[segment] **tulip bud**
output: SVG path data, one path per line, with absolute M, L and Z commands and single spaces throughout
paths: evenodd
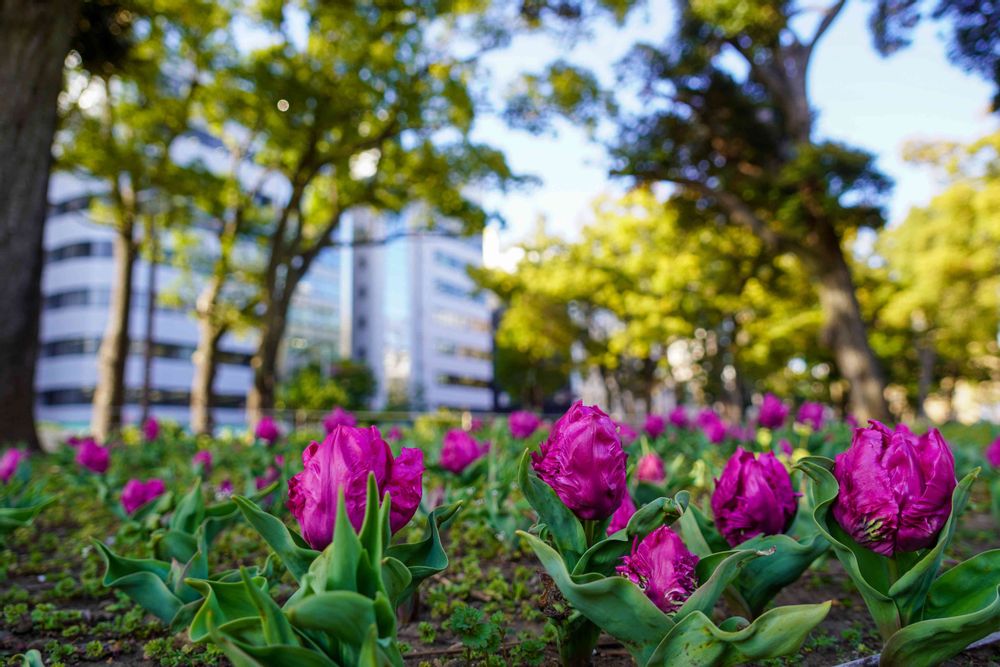
M 678 405 L 670 412 L 668 418 L 672 425 L 679 429 L 683 429 L 687 428 L 689 423 L 686 410 L 683 406 Z
M 256 439 L 262 440 L 269 445 L 273 445 L 277 441 L 280 436 L 280 430 L 274 419 L 268 416 L 264 416 L 258 421 L 254 434 Z
M 779 398 L 771 393 L 767 393 L 764 398 L 759 411 L 758 422 L 761 427 L 772 429 L 780 428 L 784 423 L 788 415 L 789 410 Z
M 666 479 L 664 464 L 662 460 L 657 454 L 651 452 L 644 455 L 640 458 L 636 468 L 636 478 L 640 481 L 658 484 L 662 482 Z
M 529 437 L 537 430 L 541 423 L 541 421 L 538 416 L 531 412 L 522 410 L 513 412 L 509 415 L 508 422 L 511 433 L 515 438 L 524 439 Z
M 815 431 L 821 430 L 824 422 L 824 413 L 825 409 L 823 404 L 815 402 L 805 402 L 800 407 L 796 417 L 797 422 L 808 425 Z
M 585 406 L 579 400 L 553 426 L 548 437 L 541 445 L 539 453 L 531 453 L 532 464 L 540 479 L 548 484 L 567 507 L 582 520 L 602 520 L 611 516 L 620 505 L 626 492 L 626 455 L 617 434 L 614 422 L 596 406 Z
M 985 450 L 985 458 L 990 465 L 995 468 L 1000 468 L 1000 436 Z
M 627 527 L 629 521 L 635 513 L 637 509 L 629 494 L 626 493 L 621 504 L 612 516 L 611 520 L 607 529 L 607 534 L 610 535 L 618 531 Z
M 154 441 L 158 438 L 160 431 L 160 426 L 158 421 L 153 417 L 148 417 L 142 425 L 142 431 L 143 437 L 146 442 L 150 442 Z
M 623 446 L 627 446 L 636 440 L 638 433 L 628 424 L 624 422 L 619 422 L 616 424 L 620 440 Z
M 834 474 L 839 484 L 839 493 L 832 509 L 834 517 L 845 531 L 859 544 L 889 558 L 897 552 L 915 551 L 933 545 L 951 512 L 951 498 L 956 485 L 954 458 L 949 447 L 936 428 L 918 438 L 903 425 L 892 431 L 879 422 L 871 421 L 868 428 L 857 429 L 849 449 L 835 458 Z
M 654 414 L 649 414 L 646 418 L 644 424 L 644 430 L 650 438 L 655 439 L 662 435 L 665 429 L 665 421 L 662 416 Z
M 200 467 L 202 474 L 208 475 L 210 473 L 213 463 L 213 458 L 211 452 L 207 450 L 200 450 L 193 456 L 192 461 L 193 466 L 197 468 Z
M 165 484 L 162 480 L 153 478 L 145 483 L 137 479 L 132 479 L 127 482 L 123 488 L 121 495 L 121 502 L 127 514 L 132 514 L 138 509 L 162 495 L 166 490 Z
M 356 417 L 352 413 L 337 406 L 329 413 L 323 417 L 323 423 L 325 431 L 329 436 L 339 426 L 355 427 L 357 423 Z
M 91 438 L 85 438 L 77 448 L 77 452 L 75 458 L 77 464 L 95 473 L 102 474 L 106 472 L 109 466 L 109 450 L 105 447 L 100 446 L 96 441 Z
M 697 421 L 698 425 L 702 430 L 709 442 L 713 444 L 721 444 L 725 439 L 727 432 L 726 426 L 715 412 L 710 409 L 704 409 L 699 415 Z
M 795 516 L 797 503 L 788 472 L 771 452 L 756 457 L 751 453 L 739 447 L 726 465 L 712 495 L 711 504 L 717 529 L 731 546 L 735 546 L 757 535 L 771 535 L 783 533 L 790 525 Z
M 695 569 L 699 559 L 687 549 L 678 535 L 667 526 L 661 526 L 641 540 L 634 543 L 630 554 L 623 557 L 623 564 L 616 568 L 618 573 L 635 583 L 660 610 L 668 614 L 678 610 L 699 585 Z
M 356 531 L 361 529 L 366 509 L 368 477 L 374 472 L 379 495 L 383 497 L 388 492 L 391 496 L 390 526 L 393 532 L 398 531 L 411 519 L 419 504 L 422 493 L 423 453 L 420 449 L 404 448 L 396 458 L 376 427 L 364 428 L 338 426 L 320 443 L 312 442 L 302 454 L 304 469 L 289 480 L 288 507 L 300 526 L 304 538 L 314 549 L 324 549 L 332 540 L 339 493 L 343 493 L 346 513 Z
M 456 474 L 460 473 L 473 462 L 485 456 L 489 448 L 488 444 L 481 445 L 467 432 L 460 429 L 451 429 L 445 434 L 440 457 L 440 463 L 441 467 Z
M 0 481 L 6 484 L 13 478 L 20 464 L 28 455 L 25 451 L 18 449 L 7 449 L 0 459 Z

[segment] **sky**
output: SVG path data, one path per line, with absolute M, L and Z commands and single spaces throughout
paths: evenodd
M 927 168 L 906 164 L 900 155 L 905 144 L 912 139 L 970 141 L 998 128 L 997 120 L 988 112 L 992 86 L 948 63 L 943 26 L 927 22 L 918 27 L 912 46 L 886 59 L 874 51 L 867 22 L 871 4 L 851 1 L 817 47 L 811 65 L 809 83 L 812 101 L 817 112 L 816 137 L 834 139 L 874 152 L 881 170 L 896 182 L 887 208 L 890 224 L 901 222 L 912 205 L 925 205 L 942 186 Z M 536 175 L 542 184 L 528 190 L 490 196 L 486 203 L 497 208 L 506 220 L 506 227 L 487 237 L 486 263 L 510 266 L 515 256 L 502 252 L 528 236 L 542 216 L 548 231 L 571 236 L 591 218 L 591 202 L 602 194 L 625 192 L 627 181 L 609 178 L 604 149 L 590 140 L 584 131 L 561 121 L 552 135 L 536 136 L 510 129 L 499 118 L 487 116 L 477 124 L 476 138 L 503 149 L 514 171 Z M 659 8 L 635 11 L 624 26 L 596 25 L 591 39 L 578 41 L 572 48 L 541 35 L 521 36 L 507 49 L 490 54 L 485 61 L 497 97 L 520 72 L 539 71 L 558 56 L 592 69 L 606 83 L 612 82 L 612 66 L 637 40 L 659 42 L 671 31 L 671 4 L 652 0 Z

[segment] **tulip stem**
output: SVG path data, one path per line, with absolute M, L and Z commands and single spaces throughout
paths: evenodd
M 889 584 L 890 588 L 899 578 L 898 566 L 897 561 L 891 557 L 887 559 L 887 565 Z

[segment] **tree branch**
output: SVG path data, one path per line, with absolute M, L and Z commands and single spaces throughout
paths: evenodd
M 846 0 L 839 0 L 834 4 L 827 8 L 813 36 L 806 46 L 806 60 L 817 43 L 831 26 L 846 4 Z

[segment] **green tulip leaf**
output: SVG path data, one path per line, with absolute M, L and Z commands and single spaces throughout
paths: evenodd
M 987 607 L 995 600 L 1000 583 L 1000 549 L 993 549 L 979 554 L 955 566 L 936 579 L 930 588 L 924 610 L 924 619 L 935 619 L 970 614 Z
M 617 566 L 621 564 L 622 557 L 630 553 L 632 543 L 625 536 L 623 530 L 596 543 L 583 554 L 577 562 L 572 572 L 573 575 L 580 575 L 590 573 L 600 574 L 604 576 L 614 576 Z
M 262 639 L 262 633 L 253 632 L 254 624 L 259 626 L 260 620 L 256 618 L 247 618 L 216 625 L 213 613 L 208 612 L 204 620 L 205 627 L 212 642 L 219 647 L 235 667 L 284 667 L 290 664 L 305 667 L 341 667 L 338 663 L 319 652 L 298 646 L 285 646 L 279 645 L 263 646 L 248 642 L 248 637 L 259 633 L 258 641 Z
M 763 552 L 772 551 L 770 556 L 748 562 L 739 574 L 734 584 L 754 616 L 758 615 L 783 588 L 797 581 L 817 557 L 827 551 L 829 544 L 817 531 L 799 542 L 787 535 L 758 536 L 739 545 L 738 549 L 750 549 Z
M 29 525 L 45 508 L 55 502 L 56 498 L 52 497 L 31 505 L 23 507 L 11 508 L 0 508 L 0 535 L 5 535 L 13 531 L 18 528 Z
M 398 603 L 408 598 L 424 579 L 447 569 L 449 560 L 441 542 L 440 530 L 448 524 L 462 507 L 462 501 L 436 508 L 428 515 L 424 538 L 416 542 L 390 546 L 386 551 L 387 556 L 400 562 L 410 571 L 410 579 L 406 586 L 394 596 L 390 594 L 390 599 Z
M 744 567 L 752 560 L 762 556 L 769 558 L 770 554 L 751 550 L 740 550 L 720 552 L 698 560 L 697 572 L 700 585 L 688 598 L 672 618 L 676 624 L 688 615 L 697 612 L 709 615 L 719 599 Z
M 259 624 L 260 618 L 257 606 L 246 581 L 242 577 L 239 581 L 230 583 L 210 580 L 187 579 L 187 584 L 203 595 L 203 603 L 191 622 L 188 632 L 191 641 L 196 643 L 202 641 L 211 635 L 212 624 L 225 625 L 233 621 L 248 619 L 255 619 Z M 251 579 L 253 586 L 266 590 L 266 580 L 261 577 Z
M 169 625 L 184 603 L 170 589 L 167 584 L 171 569 L 169 564 L 154 559 L 134 559 L 117 556 L 101 542 L 94 540 L 94 544 L 104 561 L 106 567 L 103 585 L 120 590 L 142 608 L 151 613 L 165 623 Z
M 639 507 L 630 519 L 625 530 L 629 542 L 637 537 L 641 540 L 647 535 L 663 525 L 669 525 L 676 521 L 687 511 L 689 502 L 689 493 L 681 490 L 673 499 L 661 497 Z
M 411 572 L 404 563 L 388 555 L 382 562 L 382 577 L 386 590 L 387 597 L 397 606 L 405 599 L 414 588 L 411 584 L 413 580 Z
M 201 524 L 205 517 L 205 509 L 201 489 L 201 482 L 199 479 L 182 498 L 174 510 L 169 523 L 169 528 L 173 531 L 190 534 L 194 533 Z
M 977 467 L 959 482 L 952 495 L 952 510 L 947 521 L 939 534 L 935 545 L 916 561 L 889 589 L 889 596 L 893 598 L 900 613 L 903 626 L 920 619 L 926 597 L 940 569 L 946 550 L 952 539 L 958 519 L 968 502 L 971 486 L 981 470 Z
M 193 534 L 174 529 L 169 529 L 155 532 L 151 539 L 154 553 L 158 559 L 167 562 L 174 560 L 184 563 L 188 562 L 198 550 L 198 542 Z
M 20 659 L 22 667 L 44 667 L 44 662 L 41 653 L 36 649 L 31 649 L 22 654 L 18 654 L 12 657 L 15 660 Z
M 302 578 L 308 571 L 319 552 L 307 547 L 301 537 L 292 532 L 280 519 L 264 511 L 252 501 L 245 497 L 235 496 L 233 500 L 252 527 L 256 530 L 283 562 L 296 581 L 301 583 Z
M 241 575 L 244 586 L 261 619 L 264 640 L 270 645 L 289 645 L 296 646 L 300 643 L 291 625 L 280 608 L 271 597 L 254 582 L 247 568 L 241 568 Z
M 530 464 L 530 453 L 526 450 L 521 458 L 518 470 L 518 482 L 523 494 L 538 515 L 540 522 L 546 525 L 555 543 L 556 547 L 572 568 L 576 562 L 587 549 L 586 537 L 581 522 L 563 502 L 552 488 L 538 477 Z
M 369 628 L 377 627 L 376 620 L 375 604 L 373 600 L 353 591 L 337 590 L 311 595 L 285 608 L 289 620 L 297 629 L 316 630 L 332 636 L 349 645 L 359 644 L 359 639 L 367 635 Z
M 639 663 L 651 667 L 666 667 L 670 665 L 697 665 L 701 667 L 718 667 L 787 656 L 798 651 L 809 632 L 825 618 L 830 608 L 830 602 L 820 604 L 798 605 L 778 607 L 763 614 L 753 623 L 741 629 L 729 631 L 716 627 L 704 613 L 697 611 L 685 617 L 666 635 L 646 661 Z M 740 623 L 727 623 L 723 626 L 732 627 Z

